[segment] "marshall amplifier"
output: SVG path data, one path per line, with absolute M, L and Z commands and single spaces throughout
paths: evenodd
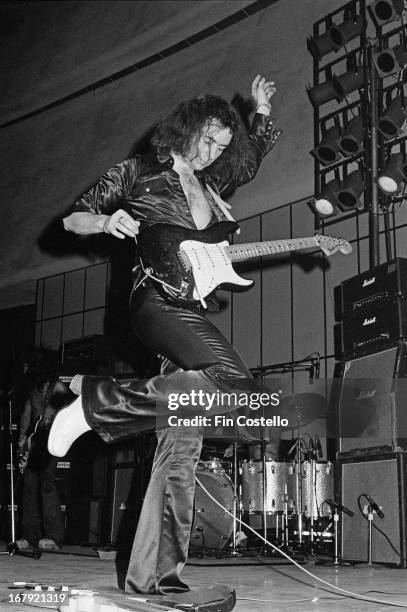
M 407 568 L 407 506 L 406 502 L 407 468 L 407 453 L 401 452 L 362 457 L 349 457 L 338 462 L 337 469 L 337 485 L 341 504 L 354 512 L 353 518 L 342 513 L 341 539 L 342 560 L 353 562 L 367 562 L 369 549 L 368 508 L 369 503 L 366 494 L 377 506 L 381 515 L 377 515 L 377 510 L 373 512 L 373 524 L 371 545 L 372 559 L 373 563 L 387 564 L 402 568 Z
M 342 320 L 352 314 L 362 310 L 369 310 L 375 305 L 388 301 L 392 301 L 396 298 L 407 298 L 407 258 L 398 258 L 371 269 L 363 273 L 353 277 L 341 283 L 341 285 L 335 288 L 335 316 L 337 321 Z
M 366 309 L 357 310 L 343 321 L 335 326 L 336 353 L 346 355 L 380 349 L 381 346 L 392 340 L 407 338 L 407 299 L 399 299 L 394 301 L 377 303 Z
M 114 356 L 106 337 L 98 334 L 84 337 L 66 342 L 61 346 L 61 358 L 62 370 L 64 374 L 74 374 L 78 372 L 85 374 L 111 375 L 114 373 L 115 363 Z
M 407 450 L 407 342 L 401 342 L 385 350 L 342 362 L 342 375 L 332 388 L 331 399 L 332 414 L 336 414 L 336 433 L 339 457 L 351 455 L 355 456 L 387 451 Z

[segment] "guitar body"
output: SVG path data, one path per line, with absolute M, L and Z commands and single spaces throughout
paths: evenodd
M 145 229 L 138 238 L 138 251 L 144 268 L 155 282 L 158 291 L 168 300 L 182 306 L 193 306 L 200 302 L 219 286 L 225 284 L 245 286 L 250 286 L 254 283 L 245 279 L 236 274 L 229 259 L 224 254 L 222 247 L 229 244 L 228 238 L 239 227 L 236 223 L 229 221 L 223 221 L 202 230 L 195 230 L 171 224 L 155 224 Z

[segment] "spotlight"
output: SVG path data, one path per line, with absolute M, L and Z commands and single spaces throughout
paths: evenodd
M 398 19 L 402 14 L 404 7 L 404 0 L 375 0 L 374 5 L 371 7 L 374 14 L 379 25 L 382 25 L 391 21 Z
M 395 98 L 391 101 L 378 121 L 378 130 L 387 138 L 394 138 L 407 130 L 407 109 L 405 108 L 404 95 Z
M 341 211 L 347 211 L 355 208 L 359 210 L 363 210 L 363 205 L 359 199 L 363 192 L 365 187 L 365 184 L 361 170 L 355 170 L 348 175 L 343 181 L 337 193 L 337 198 Z
M 359 115 L 353 118 L 346 124 L 338 141 L 338 148 L 345 157 L 361 153 L 364 149 L 363 143 L 364 139 L 364 130 L 362 116 Z
M 362 66 L 356 66 L 355 68 L 347 72 L 340 76 L 334 75 L 332 79 L 333 86 L 337 94 L 337 97 L 339 101 L 343 99 L 346 95 L 358 89 L 362 89 L 364 86 L 364 75 Z
M 320 192 L 315 198 L 314 202 L 314 206 L 318 214 L 325 217 L 332 216 L 338 213 L 339 203 L 337 197 L 337 193 L 340 187 L 339 180 L 336 178 L 329 182 L 322 188 Z
M 379 174 L 378 183 L 379 188 L 387 195 L 393 195 L 401 189 L 403 182 L 407 180 L 407 163 L 403 153 L 397 153 L 389 157 L 383 171 Z
M 364 23 L 361 14 L 345 21 L 340 25 L 332 24 L 329 29 L 327 33 L 330 40 L 339 48 L 343 46 L 351 40 L 358 36 L 362 33 Z
M 338 94 L 336 90 L 333 85 L 333 80 L 329 80 L 325 82 L 317 85 L 313 87 L 308 87 L 306 88 L 308 96 L 314 108 L 318 107 L 323 104 L 334 99 L 338 99 Z
M 307 47 L 310 52 L 314 58 L 321 59 L 325 55 L 333 51 L 339 51 L 340 45 L 335 44 L 327 32 L 322 35 L 318 37 L 309 37 L 307 40 Z
M 404 46 L 400 44 L 391 49 L 387 49 L 373 54 L 373 60 L 377 71 L 380 77 L 386 77 L 402 70 L 407 64 L 407 50 Z
M 340 135 L 340 131 L 339 126 L 335 125 L 325 132 L 321 141 L 316 148 L 314 148 L 311 152 L 324 166 L 328 165 L 337 161 L 340 157 L 338 150 L 338 146 L 337 142 Z

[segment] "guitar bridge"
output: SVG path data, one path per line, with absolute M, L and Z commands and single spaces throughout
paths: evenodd
M 184 251 L 180 250 L 177 253 L 178 258 L 179 258 L 181 263 L 183 267 L 187 272 L 191 270 L 191 264 L 189 259 L 187 255 Z

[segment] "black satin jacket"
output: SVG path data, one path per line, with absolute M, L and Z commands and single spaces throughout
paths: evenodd
M 120 208 L 124 209 L 136 219 L 141 221 L 141 231 L 143 226 L 161 222 L 178 224 L 189 228 L 196 229 L 187 200 L 181 186 L 178 174 L 172 168 L 173 159 L 162 164 L 137 156 L 125 160 L 107 171 L 98 182 L 75 203 L 72 212 L 87 212 L 110 215 Z M 214 176 L 204 171 L 196 173 L 213 212 L 212 223 L 225 219 L 224 214 L 205 188 L 207 184 L 216 192 L 220 194 L 227 192 L 253 179 L 265 154 L 272 149 L 281 132 L 274 126 L 272 118 L 256 113 L 251 127 L 245 162 L 238 173 L 232 167 L 226 176 Z
M 107 171 L 98 182 L 75 203 L 72 212 L 88 212 L 96 214 L 112 214 L 120 207 L 141 222 L 140 231 L 146 226 L 156 223 L 171 223 L 194 229 L 196 228 L 188 203 L 180 183 L 179 175 L 172 169 L 173 159 L 162 164 L 140 156 L 136 156 L 125 160 Z M 226 193 L 254 178 L 263 158 L 274 146 L 281 132 L 274 124 L 272 118 L 261 114 L 255 114 L 248 138 L 247 155 L 244 163 L 238 173 L 234 167 L 227 174 L 217 176 L 204 171 L 196 173 L 213 213 L 210 224 L 225 220 L 225 215 L 206 188 L 207 184 L 218 194 Z M 136 287 L 141 277 L 141 266 L 136 264 L 133 270 Z M 216 299 L 211 302 L 210 310 L 218 310 Z

